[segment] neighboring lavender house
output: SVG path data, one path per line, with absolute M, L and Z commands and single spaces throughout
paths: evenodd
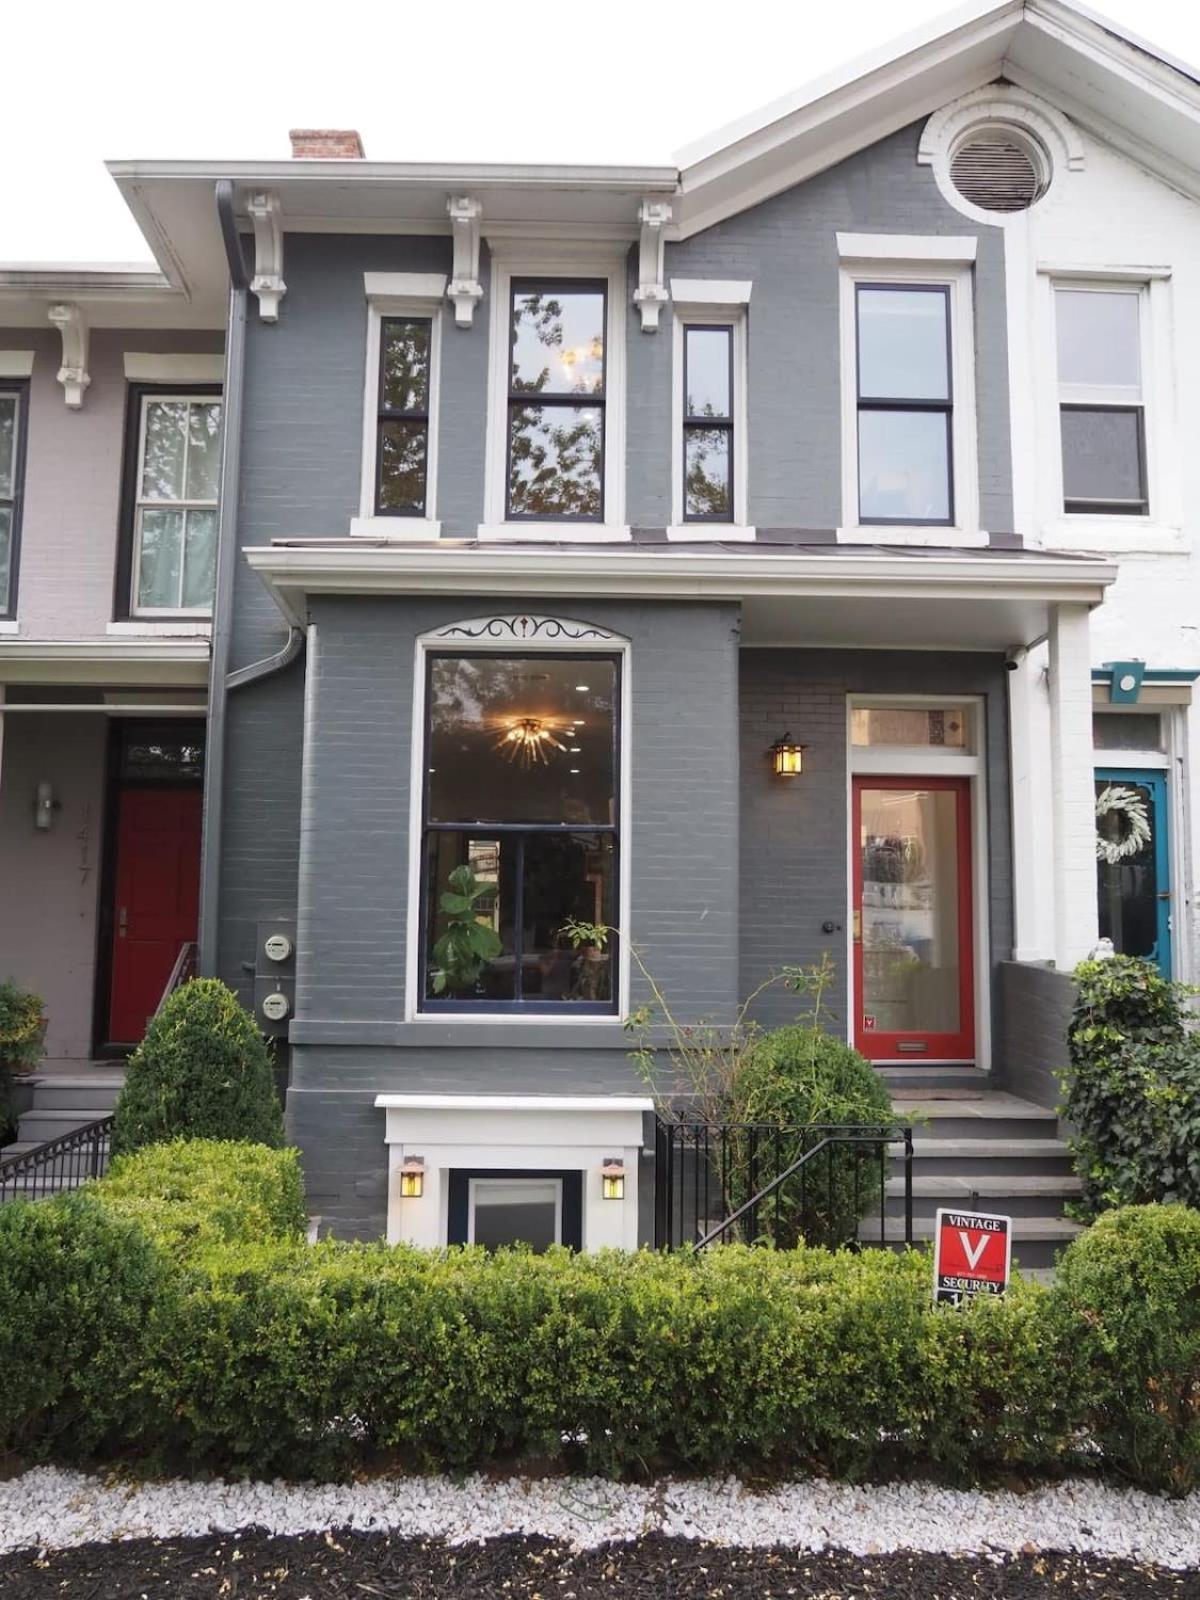
M 156 270 L 100 266 L 29 268 L 0 269 L 0 974 L 34 988 L 45 999 L 47 1059 L 61 1068 L 127 1052 L 139 1039 L 184 948 L 196 940 L 202 781 L 220 457 L 225 291 L 207 296 Z
M 721 1018 L 775 966 L 832 956 L 846 1035 L 898 1084 L 1029 1084 L 1069 970 L 1098 937 L 1095 772 L 1157 775 L 1181 825 L 1163 870 L 1186 896 L 1187 704 L 1195 655 L 1191 521 L 1199 504 L 1195 377 L 1173 354 L 1195 345 L 1200 98 L 1193 78 L 1068 3 L 1031 0 L 981 8 L 715 136 L 671 168 L 445 167 L 365 161 L 355 135 L 300 136 L 294 161 L 125 164 L 112 169 L 157 248 L 212 297 L 232 274 L 224 497 L 214 630 L 200 964 L 236 985 L 290 1049 L 289 1130 L 304 1152 L 311 1205 L 337 1231 L 412 1239 L 632 1244 L 647 1233 L 646 1101 L 621 1023 L 647 995 L 632 944 L 684 1019 Z M 1106 926 L 1123 939 L 1149 902 L 1138 793 L 1111 824 L 1116 873 L 1101 877 Z M 1116 577 L 1122 630 L 1088 619 Z M 604 1165 L 643 1177 L 604 1199 Z M 775 991 L 758 1010 L 783 1021 L 795 1002 Z M 1171 560 L 1171 594 L 1157 598 L 1158 557 Z M 619 931 L 572 941 L 573 920 Z

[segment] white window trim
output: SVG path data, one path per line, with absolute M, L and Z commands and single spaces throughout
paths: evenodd
M 1044 442 L 1038 457 L 1037 502 L 1040 539 L 1044 548 L 1149 553 L 1186 553 L 1189 547 L 1183 528 L 1182 486 L 1173 376 L 1171 277 L 1162 268 L 1113 267 L 1086 272 L 1076 264 L 1062 267 L 1040 261 L 1035 302 L 1034 354 L 1039 414 L 1038 438 Z M 1148 515 L 1065 513 L 1059 407 L 1064 394 L 1058 380 L 1055 294 L 1058 288 L 1130 293 L 1138 295 L 1141 368 L 1140 402 L 1142 406 Z M 1115 401 L 1119 396 L 1114 389 L 1088 391 L 1072 386 L 1068 398 Z
M 672 522 L 666 531 L 668 541 L 704 542 L 754 541 L 757 532 L 748 522 L 748 307 L 752 284 L 739 282 L 672 279 L 671 288 L 673 301 L 672 352 Z M 733 329 L 733 463 L 734 502 L 732 523 L 684 520 L 683 438 L 684 434 L 684 329 L 692 325 L 727 326 Z
M 838 543 L 965 547 L 985 547 L 989 536 L 980 528 L 972 271 L 963 253 L 969 241 L 901 237 L 905 248 L 913 253 L 904 261 L 889 255 L 870 258 L 843 256 L 840 277 L 840 324 L 842 423 L 842 524 L 837 531 Z M 859 520 L 856 313 L 856 287 L 861 283 L 946 286 L 949 290 L 952 396 L 952 460 L 955 522 L 951 525 L 864 524 Z M 876 236 L 839 235 L 839 240 L 877 244 Z M 949 259 L 943 246 L 953 246 Z
M 224 425 L 224 397 L 220 394 L 189 392 L 185 387 L 170 393 L 145 393 L 140 396 L 138 425 L 139 432 L 135 479 L 132 496 L 131 557 L 129 571 L 129 622 L 175 621 L 184 618 L 212 619 L 212 601 L 203 606 L 154 607 L 142 605 L 139 600 L 140 556 L 143 514 L 146 509 L 215 510 L 218 518 L 216 537 L 219 541 L 220 482 L 218 477 L 218 494 L 212 501 L 166 500 L 145 500 L 141 495 L 144 467 L 147 416 L 150 405 L 166 402 L 183 402 L 206 405 L 217 404 L 222 407 L 222 429 Z M 181 573 L 186 552 L 181 551 Z
M 126 351 L 123 356 L 124 374 L 127 381 L 163 384 L 222 383 L 224 378 L 224 356 L 220 353 L 143 353 Z
M 990 885 L 988 840 L 987 745 L 986 704 L 983 695 L 853 694 L 847 696 L 845 727 L 847 758 L 846 796 L 847 880 L 846 955 L 848 974 L 854 974 L 853 908 L 856 841 L 853 830 L 853 781 L 856 776 L 889 775 L 918 778 L 935 775 L 967 777 L 970 781 L 976 1067 L 987 1073 L 991 1065 L 991 1008 Z M 974 752 L 952 752 L 931 747 L 854 746 L 852 742 L 852 710 L 872 706 L 960 706 L 971 711 Z M 847 1040 L 853 1047 L 855 1039 L 853 994 L 847 1008 Z M 936 1060 L 922 1060 L 922 1065 L 937 1066 Z
M 31 376 L 34 363 L 34 352 L 25 350 L 0 350 L 0 379 L 23 379 Z
M 447 280 L 445 275 L 365 272 L 364 277 L 367 317 L 359 516 L 351 518 L 350 536 L 403 542 L 439 539 L 441 528 L 436 513 L 442 324 Z M 375 487 L 382 320 L 407 316 L 431 321 L 427 443 L 426 450 L 426 504 L 424 517 L 375 515 Z
M 633 854 L 631 642 L 614 634 L 575 640 L 549 630 L 546 637 L 446 638 L 445 624 L 416 640 L 410 761 L 408 891 L 404 1020 L 444 1028 L 488 1026 L 567 1026 L 622 1029 L 629 1015 L 630 998 L 632 921 L 631 868 Z M 611 1014 L 570 1015 L 566 1006 L 563 1015 L 500 1012 L 481 1007 L 478 1013 L 422 1011 L 419 987 L 419 956 L 422 937 L 421 902 L 425 736 L 428 676 L 426 658 L 429 653 L 453 653 L 457 649 L 513 656 L 542 652 L 608 654 L 619 657 L 621 682 L 619 776 L 617 831 L 619 855 L 614 924 L 621 932 L 618 954 L 618 1008 Z
M 627 263 L 623 246 L 612 250 L 587 240 L 574 249 L 561 242 L 547 244 L 542 250 L 531 246 L 528 241 L 488 239 L 492 255 L 490 294 L 491 303 L 484 516 L 476 535 L 481 541 L 534 542 L 627 542 L 632 534 L 625 520 L 626 336 Z M 600 523 L 506 520 L 508 397 L 507 379 L 511 335 L 509 310 L 512 280 L 524 277 L 606 280 L 607 322 L 605 350 L 604 522 Z
M 555 1243 L 562 1244 L 563 1180 L 559 1178 L 534 1177 L 518 1168 L 502 1177 L 472 1178 L 468 1179 L 467 1244 L 475 1244 L 475 1215 L 479 1189 L 510 1187 L 515 1183 L 519 1183 L 553 1189 L 555 1198 Z

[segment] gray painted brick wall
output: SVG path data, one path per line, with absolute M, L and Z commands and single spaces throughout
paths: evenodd
M 996 1021 L 998 1076 L 1002 1088 L 1046 1107 L 1057 1107 L 1063 1094 L 1056 1074 L 1068 1064 L 1067 1034 L 1077 990 L 1070 975 L 1048 967 L 1005 960 L 998 968 L 998 1003 Z
M 832 1004 L 843 1023 L 847 1013 L 845 925 L 848 907 L 846 695 L 853 693 L 978 694 L 985 696 L 991 956 L 993 964 L 1010 957 L 1012 941 L 1011 857 L 1005 672 L 1002 657 L 967 653 L 750 649 L 741 654 L 741 990 L 747 994 L 781 963 L 811 965 L 828 949 L 838 968 L 838 986 Z M 774 778 L 765 752 L 785 730 L 807 745 L 802 776 L 784 783 Z M 797 1011 L 796 999 L 778 987 L 765 994 L 756 1013 L 770 1025 L 790 1020 Z M 826 936 L 820 926 L 828 918 L 844 925 L 841 932 Z

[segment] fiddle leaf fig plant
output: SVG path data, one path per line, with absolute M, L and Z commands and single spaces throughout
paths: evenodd
M 444 931 L 433 945 L 432 956 L 435 969 L 432 976 L 432 990 L 435 995 L 472 989 L 487 965 L 502 952 L 502 941 L 493 928 L 481 919 L 480 902 L 496 893 L 496 883 L 480 879 L 468 865 L 462 865 L 451 871 L 438 905 L 446 920 Z

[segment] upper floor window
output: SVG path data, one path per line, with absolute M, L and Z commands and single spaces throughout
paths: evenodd
M 855 290 L 858 471 L 858 514 L 860 523 L 954 524 L 955 519 L 953 465 L 953 412 L 950 295 L 947 285 L 922 284 L 858 283 Z
M 208 390 L 183 393 L 134 389 L 132 400 L 137 429 L 136 460 L 130 504 L 130 614 L 136 616 L 207 614 L 211 609 L 215 579 L 222 410 L 219 392 Z
M 430 415 L 432 320 L 428 318 L 384 318 L 381 323 L 378 426 L 377 431 L 375 513 L 380 515 L 425 517 L 426 513 L 428 450 Z
M 734 326 L 728 325 L 684 325 L 683 333 L 683 520 L 728 522 L 734 521 Z
M 27 391 L 25 384 L 1 384 L 0 389 L 0 618 L 10 617 L 15 612 L 17 551 L 19 534 L 24 448 L 24 402 Z
M 515 279 L 511 283 L 509 381 L 507 411 L 507 514 L 508 519 L 604 521 L 607 287 L 604 281 Z
M 1146 516 L 1150 510 L 1147 483 L 1145 414 L 1142 371 L 1142 288 L 1134 284 L 1127 287 L 1058 287 L 1054 296 L 1062 460 L 1063 510 L 1069 514 Z
M 611 926 L 616 920 L 618 834 L 620 661 L 616 656 L 586 653 L 513 655 L 467 652 L 430 655 L 427 660 L 423 858 L 421 1004 L 424 1009 L 610 1013 L 617 1008 L 613 940 L 577 946 L 566 930 L 570 921 Z

